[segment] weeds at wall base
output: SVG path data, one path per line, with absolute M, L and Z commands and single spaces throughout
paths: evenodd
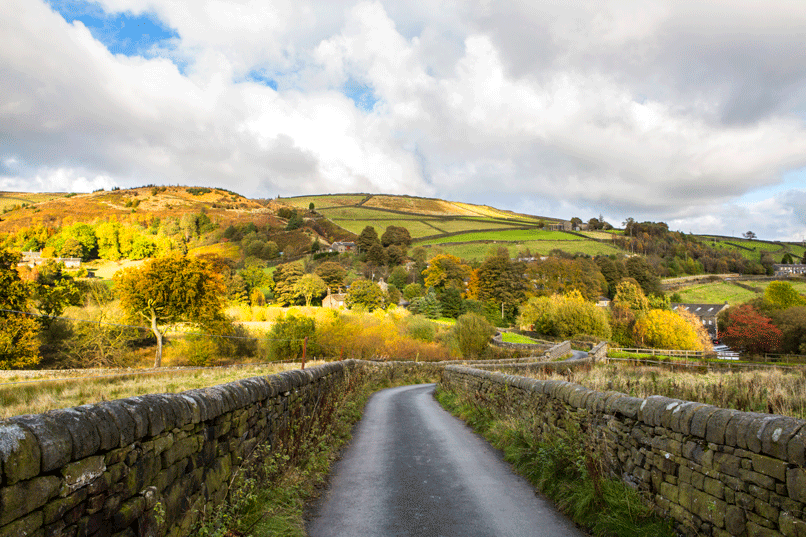
M 572 520 L 598 537 L 671 537 L 675 535 L 670 521 L 658 517 L 635 490 L 617 479 L 606 476 L 594 445 L 595 441 L 571 421 L 564 425 L 565 434 L 549 438 L 540 438 L 534 433 L 528 416 L 517 417 L 500 415 L 494 410 L 494 404 L 478 404 L 476 400 L 438 388 L 436 397 L 442 406 L 465 421 L 497 448 L 502 450 L 507 461 L 534 486 L 554 502 Z

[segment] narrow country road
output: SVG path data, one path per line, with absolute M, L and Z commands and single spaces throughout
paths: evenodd
M 513 472 L 500 453 L 458 419 L 446 412 L 433 398 L 434 384 L 385 389 L 372 396 L 354 433 L 353 440 L 341 460 L 336 463 L 329 489 L 315 508 L 307 528 L 310 537 L 348 536 L 352 537 L 421 536 L 426 537 L 539 536 L 552 537 L 585 535 L 544 499 L 536 495 L 530 484 Z

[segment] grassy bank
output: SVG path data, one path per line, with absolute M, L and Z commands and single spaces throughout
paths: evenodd
M 515 414 L 505 405 L 497 405 L 494 399 L 482 402 L 472 394 L 468 395 L 439 390 L 436 397 L 444 407 L 464 420 L 498 449 L 503 450 L 506 460 L 534 486 L 557 504 L 559 508 L 578 524 L 592 532 L 596 537 L 670 537 L 674 535 L 669 522 L 656 516 L 638 493 L 619 480 L 606 475 L 592 435 L 582 432 L 574 422 L 569 421 L 562 426 L 561 433 L 550 438 L 540 437 L 533 431 L 537 417 L 521 407 Z

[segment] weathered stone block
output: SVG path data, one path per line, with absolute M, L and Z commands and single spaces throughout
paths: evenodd
M 60 472 L 64 479 L 64 483 L 69 493 L 88 484 L 93 481 L 104 473 L 106 469 L 105 461 L 103 456 L 99 455 L 86 458 L 69 464 L 62 468 Z
M 40 472 L 41 453 L 37 438 L 26 428 L 14 423 L 5 422 L 0 425 L 0 454 L 6 484 L 11 484 L 37 476 Z
M 786 460 L 788 456 L 788 444 L 791 439 L 806 423 L 802 420 L 798 420 L 786 417 L 780 417 L 769 422 L 762 433 L 761 437 L 762 453 L 781 459 Z
M 753 470 L 757 472 L 774 478 L 782 482 L 786 482 L 786 473 L 788 465 L 785 461 L 769 457 L 763 455 L 753 454 L 751 458 L 753 465 Z
M 37 537 L 43 535 L 43 517 L 41 512 L 36 512 L 4 526 L 0 526 L 0 537 Z
M 719 410 L 718 408 L 710 405 L 704 405 L 694 410 L 690 423 L 690 434 L 706 440 L 707 424 L 712 415 Z
M 746 519 L 744 510 L 737 506 L 729 505 L 726 510 L 725 517 L 725 528 L 731 535 L 736 536 L 741 535 L 745 532 L 746 526 Z
M 72 458 L 72 438 L 67 427 L 55 420 L 47 414 L 19 416 L 13 417 L 9 421 L 19 424 L 32 432 L 37 439 L 41 453 L 40 472 L 49 472 L 67 464 Z
M 778 519 L 778 523 L 780 531 L 785 537 L 806 537 L 806 522 L 796 517 L 793 513 L 786 511 L 781 511 Z
M 145 510 L 145 499 L 141 496 L 135 496 L 120 505 L 119 509 L 112 515 L 112 526 L 114 531 L 118 531 L 131 525 L 136 519 L 142 515 Z
M 725 443 L 725 432 L 728 424 L 739 412 L 735 410 L 727 409 L 719 409 L 711 414 L 706 425 L 705 437 L 708 442 L 712 442 L 720 445 Z
M 43 506 L 49 500 L 57 495 L 61 483 L 60 479 L 54 476 L 43 476 L 19 482 L 14 485 L 0 488 L 0 527 L 29 514 Z
M 806 471 L 802 468 L 794 468 L 787 470 L 787 488 L 789 497 L 801 503 L 806 503 Z
M 42 510 L 44 518 L 43 523 L 47 525 L 63 518 L 65 514 L 87 498 L 88 494 L 87 489 L 81 489 L 66 497 L 53 500 L 46 503 Z

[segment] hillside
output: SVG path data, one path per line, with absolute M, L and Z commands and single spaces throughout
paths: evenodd
M 402 226 L 409 230 L 415 246 L 422 246 L 432 253 L 440 252 L 449 253 L 468 260 L 482 260 L 493 247 L 506 246 L 513 257 L 520 255 L 545 255 L 554 250 L 561 250 L 570 254 L 606 255 L 620 251 L 609 243 L 610 234 L 601 232 L 592 237 L 581 234 L 548 229 L 561 224 L 561 219 L 516 213 L 485 206 L 421 197 L 362 194 L 337 194 L 329 195 L 282 198 L 277 201 L 299 209 L 306 209 L 313 203 L 316 211 L 340 227 L 357 235 L 367 226 L 373 226 L 380 233 L 388 226 Z
M 315 243 L 325 246 L 337 240 L 354 240 L 366 226 L 373 226 L 381 235 L 388 225 L 405 227 L 413 239 L 413 247 L 424 247 L 429 256 L 446 252 L 471 261 L 483 259 L 491 249 L 506 247 L 512 256 L 542 256 L 557 252 L 594 256 L 633 252 L 647 254 L 662 276 L 717 272 L 759 273 L 788 256 L 797 262 L 804 257 L 805 245 L 728 237 L 684 235 L 652 223 L 636 224 L 630 236 L 619 230 L 566 231 L 568 223 L 554 217 L 521 214 L 492 207 L 431 198 L 360 193 L 306 196 L 257 201 L 220 188 L 147 186 L 131 189 L 93 192 L 88 194 L 0 192 L 0 205 L 5 209 L 0 219 L 0 235 L 5 235 L 4 245 L 21 249 L 38 249 L 63 227 L 81 223 L 95 225 L 109 221 L 157 237 L 169 236 L 189 250 L 239 260 L 263 250 L 262 258 L 269 260 L 284 252 L 283 260 L 308 252 Z M 299 225 L 289 225 L 292 211 L 298 213 Z M 196 221 L 196 230 L 188 229 L 189 221 Z

